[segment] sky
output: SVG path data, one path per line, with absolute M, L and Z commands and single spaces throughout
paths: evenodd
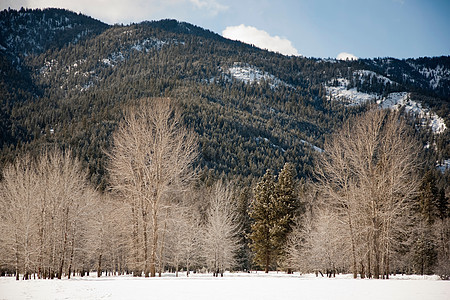
M 123 24 L 136 23 L 147 20 L 174 19 L 191 23 L 229 38 L 249 43 L 262 48 L 288 55 L 302 55 L 308 57 L 350 59 L 382 57 L 409 58 L 416 57 L 450 55 L 450 0 L 0 0 L 0 9 L 41 8 L 53 7 L 64 8 L 90 16 L 109 24 Z

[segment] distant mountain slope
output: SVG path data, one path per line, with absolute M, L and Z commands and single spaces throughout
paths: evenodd
M 46 51 L 51 48 L 58 48 L 70 43 L 75 44 L 80 40 L 100 33 L 108 28 L 108 25 L 92 18 L 61 9 L 50 8 L 42 10 L 22 9 L 18 11 L 14 10 L 5 10 L 0 12 L 0 50 L 6 51 L 13 54 L 26 56 L 32 54 L 38 54 Z
M 196 26 L 173 20 L 152 21 L 124 26 L 108 26 L 98 21 L 63 10 L 35 10 L 21 13 L 16 11 L 2 11 L 2 20 L 15 20 L 2 23 L 2 37 L 18 35 L 16 16 L 26 16 L 27 22 L 20 28 L 20 39 L 26 40 L 44 28 L 52 28 L 54 35 L 47 40 L 38 39 L 25 45 L 11 42 L 14 38 L 0 40 L 5 49 L 0 50 L 2 72 L 0 86 L 2 106 L 0 117 L 1 149 L 0 158 L 3 163 L 12 160 L 18 151 L 39 152 L 40 148 L 56 145 L 72 147 L 88 168 L 93 182 L 105 188 L 107 181 L 105 150 L 110 148 L 110 136 L 122 115 L 122 110 L 131 102 L 144 97 L 171 97 L 183 108 L 186 124 L 198 133 L 201 156 L 198 164 L 203 170 L 203 179 L 223 174 L 244 179 L 262 175 L 268 167 L 277 171 L 288 161 L 296 165 L 299 176 L 313 177 L 313 159 L 323 148 L 324 140 L 349 117 L 367 109 L 366 103 L 350 106 L 332 97 L 329 92 L 330 87 L 338 88 L 343 79 L 347 84 L 340 90 L 354 89 L 358 92 L 385 97 L 391 93 L 410 93 L 412 99 L 440 116 L 449 125 L 448 84 L 444 77 L 450 66 L 447 58 L 441 58 L 438 84 L 425 85 L 426 77 L 411 65 L 424 65 L 421 60 L 395 61 L 397 65 L 405 68 L 406 75 L 418 81 L 401 81 L 384 60 L 326 61 L 301 57 L 288 57 L 227 39 Z M 424 145 L 437 145 L 428 148 L 424 154 L 430 162 L 428 167 L 435 168 L 435 161 L 450 158 L 449 129 L 437 135 L 418 125 L 416 133 Z
M 370 60 L 364 60 L 364 62 L 378 72 L 414 91 L 428 91 L 428 92 L 445 98 L 448 100 L 450 96 L 450 56 L 442 56 L 440 57 L 411 59 L 401 60 L 391 58 L 387 58 Z

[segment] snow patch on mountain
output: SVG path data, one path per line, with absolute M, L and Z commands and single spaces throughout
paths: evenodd
M 421 119 L 423 126 L 430 126 L 434 134 L 439 134 L 445 131 L 447 127 L 443 119 L 429 109 L 424 107 L 419 103 L 411 99 L 411 94 L 407 92 L 391 93 L 384 97 L 376 93 L 366 93 L 358 91 L 356 88 L 348 88 L 350 84 L 350 80 L 343 78 L 338 78 L 329 82 L 329 85 L 325 85 L 326 90 L 330 100 L 333 100 L 341 102 L 348 106 L 360 105 L 372 101 L 376 101 L 382 109 L 388 108 L 397 110 L 404 107 L 406 113 L 410 113 Z M 363 75 L 367 77 L 377 78 L 386 84 L 396 84 L 389 79 L 374 72 L 365 70 L 354 71 L 354 76 Z
M 358 70 L 353 73 L 353 76 L 359 76 L 362 83 L 363 81 L 364 83 L 365 78 L 375 79 L 380 82 L 383 82 L 384 84 L 385 85 L 389 83 L 390 84 L 397 84 L 388 78 L 372 71 L 366 70 Z
M 184 44 L 184 42 L 180 42 L 174 39 L 165 41 L 157 39 L 152 37 L 153 38 L 148 38 L 143 40 L 139 40 L 132 44 L 125 47 L 122 47 L 121 51 L 115 52 L 110 54 L 109 57 L 100 60 L 104 63 L 104 64 L 113 67 L 119 62 L 126 60 L 126 56 L 128 58 L 132 51 L 144 52 L 147 53 L 153 49 L 160 50 L 163 46 L 171 44 Z
M 90 70 L 86 65 L 87 59 L 79 59 L 74 62 L 67 64 L 62 63 L 55 59 L 50 59 L 52 60 L 45 61 L 43 66 L 37 71 L 38 75 L 44 77 L 44 78 L 53 74 L 53 77 L 57 72 L 58 83 L 61 89 L 74 90 L 78 90 L 82 92 L 87 90 L 93 86 L 99 81 L 99 77 L 94 70 Z M 117 59 L 116 55 L 111 58 L 103 59 L 98 60 L 106 65 L 113 65 L 114 59 Z M 76 78 L 77 85 L 71 87 L 69 83 L 70 82 L 69 78 Z
M 403 107 L 406 113 L 410 113 L 413 114 L 422 120 L 422 126 L 428 126 L 432 128 L 433 133 L 438 134 L 443 133 L 447 128 L 445 123 L 443 119 L 429 109 L 422 107 L 422 104 L 410 99 L 411 94 L 406 92 L 402 92 L 400 93 L 390 93 L 387 97 L 377 101 L 381 108 L 388 108 L 392 109 L 397 110 Z
M 393 85 L 398 84 L 388 78 L 377 73 L 369 70 L 355 70 L 352 75 L 351 83 L 349 79 L 343 78 L 337 78 L 332 80 L 327 84 L 325 86 L 327 93 L 332 100 L 337 100 L 344 103 L 349 106 L 361 105 L 369 101 L 380 99 L 380 95 L 373 93 L 367 93 L 359 91 L 356 87 L 350 88 L 352 82 L 354 86 L 358 84 L 361 85 L 366 83 L 366 80 L 370 84 L 377 83 L 386 85 L 388 84 Z
M 244 64 L 237 62 L 235 62 L 232 67 L 229 68 L 226 74 L 237 80 L 241 81 L 247 84 L 256 83 L 260 84 L 263 80 L 264 81 L 268 82 L 271 88 L 276 88 L 282 85 L 293 88 L 293 86 L 286 83 L 273 75 L 266 72 L 262 71 L 256 67 L 248 64 Z
M 439 87 L 440 86 L 442 81 L 446 80 L 450 80 L 450 70 L 440 65 L 439 65 L 435 68 L 429 68 L 423 67 L 418 70 L 421 74 L 429 80 L 429 84 L 431 88 L 435 89 Z
M 437 169 L 443 173 L 448 170 L 450 169 L 450 159 L 445 159 L 447 160 L 443 160 L 440 164 L 439 162 L 439 160 L 436 164 Z
M 99 61 L 103 62 L 105 65 L 109 66 L 114 67 L 117 63 L 125 60 L 125 58 L 121 51 L 117 52 L 115 52 L 110 54 L 108 58 L 104 58 Z
M 134 50 L 141 52 L 141 51 L 148 52 L 152 49 L 155 48 L 159 51 L 164 45 L 169 44 L 169 42 L 156 39 L 157 38 L 149 38 L 141 41 L 136 42 L 135 44 L 131 46 L 131 49 Z
M 48 75 L 49 73 L 50 72 L 56 69 L 58 65 L 58 61 L 56 59 L 52 59 L 49 61 L 45 61 L 43 66 L 39 69 L 39 73 L 43 75 L 44 77 Z
M 446 68 L 442 65 L 438 65 L 434 68 L 425 67 L 425 66 L 411 62 L 408 62 L 408 64 L 421 74 L 429 83 L 429 88 L 436 89 L 447 84 L 450 80 L 450 69 Z M 412 79 L 411 82 L 415 82 Z
M 301 143 L 309 146 L 313 148 L 314 151 L 315 149 L 315 151 L 320 153 L 324 152 L 324 150 L 304 140 L 300 140 Z
M 379 96 L 376 94 L 371 94 L 360 92 L 355 88 L 348 88 L 350 83 L 348 79 L 339 78 L 335 80 L 337 81 L 337 86 L 333 86 L 325 85 L 327 93 L 331 100 L 335 100 L 341 102 L 342 102 L 346 105 L 351 106 L 360 105 L 365 103 L 369 101 L 376 100 Z

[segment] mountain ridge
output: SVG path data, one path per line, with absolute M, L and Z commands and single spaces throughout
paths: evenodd
M 261 176 L 267 167 L 278 171 L 288 161 L 296 164 L 300 177 L 312 177 L 315 148 L 322 149 L 325 139 L 342 124 L 344 120 L 367 109 L 366 103 L 349 108 L 327 95 L 327 85 L 341 77 L 349 81 L 349 89 L 386 96 L 390 93 L 401 92 L 411 93 L 411 98 L 430 108 L 449 124 L 449 57 L 426 58 L 399 60 L 391 58 L 351 61 L 326 61 L 315 58 L 285 56 L 239 42 L 226 39 L 217 34 L 194 25 L 174 20 L 148 21 L 137 24 L 110 26 L 94 19 L 63 10 L 55 10 L 59 19 L 65 21 L 62 38 L 56 37 L 54 42 L 44 42 L 34 49 L 28 49 L 37 43 L 25 43 L 25 48 L 5 45 L 3 37 L 15 33 L 14 29 L 2 26 L 0 57 L 2 102 L 0 155 L 2 163 L 12 160 L 18 152 L 56 145 L 75 148 L 75 152 L 84 162 L 95 184 L 107 185 L 106 159 L 102 152 L 110 146 L 110 135 L 121 116 L 121 109 L 138 98 L 166 96 L 174 98 L 183 109 L 186 124 L 194 129 L 199 136 L 201 158 L 199 163 L 206 177 L 223 175 L 248 177 Z M 426 154 L 431 169 L 436 162 L 450 158 L 448 130 L 438 135 L 423 130 L 415 132 L 424 145 L 435 144 Z M 32 28 L 22 27 L 24 37 L 44 26 L 24 22 Z M 42 10 L 24 10 L 23 15 L 30 14 L 42 21 Z M 2 23 L 7 15 L 20 16 L 20 11 L 4 11 L 0 14 Z M 78 39 L 78 34 L 89 29 L 92 31 Z M 50 28 L 55 21 L 43 22 Z

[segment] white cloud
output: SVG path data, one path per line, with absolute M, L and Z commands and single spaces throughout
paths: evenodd
M 338 60 L 358 60 L 358 57 L 352 54 L 344 52 L 342 52 L 338 54 L 336 58 Z
M 300 55 L 297 50 L 288 39 L 277 36 L 272 36 L 264 30 L 260 30 L 254 27 L 242 24 L 238 26 L 228 26 L 224 31 L 223 29 L 222 35 L 226 38 L 243 42 L 254 45 L 260 48 L 267 49 L 271 51 L 278 52 L 285 55 Z

